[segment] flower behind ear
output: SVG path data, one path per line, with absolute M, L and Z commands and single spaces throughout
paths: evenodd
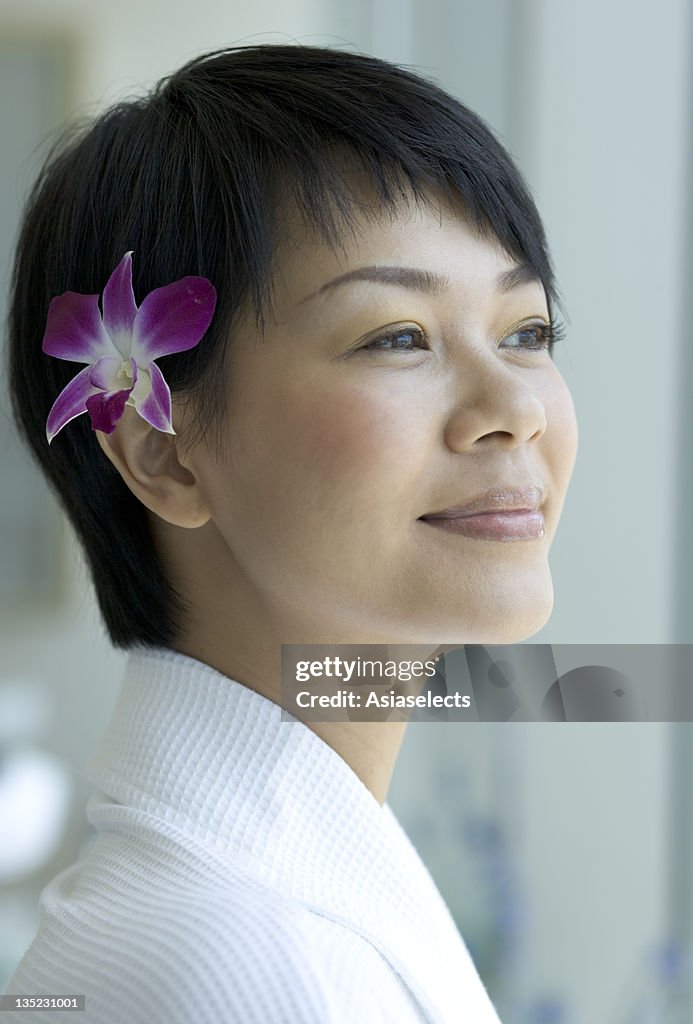
M 42 352 L 62 359 L 87 364 L 65 387 L 52 406 L 46 423 L 46 434 L 49 445 L 59 431 L 73 419 L 85 412 L 90 416 L 92 429 L 112 433 L 127 404 L 134 406 L 140 416 L 158 430 L 173 434 L 170 389 L 154 360 L 161 356 L 191 349 L 199 343 L 211 322 L 216 304 L 216 290 L 205 277 L 189 276 L 150 292 L 138 308 L 135 302 L 132 284 L 132 250 L 126 253 L 109 278 L 102 295 L 102 316 L 98 306 L 99 296 L 68 291 L 50 301 Z

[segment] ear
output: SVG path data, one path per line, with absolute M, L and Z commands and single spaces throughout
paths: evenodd
M 177 435 L 173 435 L 157 430 L 141 417 L 133 407 L 126 406 L 122 416 L 111 434 L 95 431 L 101 449 L 116 468 L 132 493 L 150 510 L 169 523 L 185 528 L 195 528 L 205 525 L 211 517 L 212 512 L 193 469 L 191 460 L 179 450 Z

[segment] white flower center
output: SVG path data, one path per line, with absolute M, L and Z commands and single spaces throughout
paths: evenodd
M 133 377 L 132 366 L 129 359 L 122 362 L 116 374 L 117 378 L 124 379 L 132 382 Z

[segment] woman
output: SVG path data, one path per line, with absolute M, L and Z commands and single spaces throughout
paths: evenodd
M 570 394 L 552 359 L 557 294 L 541 219 L 516 167 L 482 120 L 435 85 L 376 58 L 316 47 L 265 45 L 216 52 L 192 61 L 143 99 L 119 104 L 50 157 L 28 205 L 16 256 L 10 323 L 11 386 L 17 422 L 79 534 L 111 641 L 130 652 L 119 702 L 89 776 L 97 788 L 86 811 L 97 833 L 89 851 L 43 890 L 41 929 L 10 982 L 8 993 L 84 993 L 87 1021 L 363 1022 L 498 1022 L 497 1016 L 438 891 L 385 800 L 406 723 L 390 720 L 300 722 L 282 717 L 281 645 L 376 645 L 393 657 L 415 648 L 433 659 L 445 645 L 517 642 L 534 634 L 549 618 L 553 595 L 548 557 L 573 467 L 578 437 Z

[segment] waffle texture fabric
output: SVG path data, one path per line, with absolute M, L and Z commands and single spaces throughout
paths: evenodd
M 501 1024 L 489 996 L 437 887 L 387 802 L 381 806 L 348 764 L 314 732 L 265 697 L 195 659 L 167 649 L 131 649 L 112 718 L 86 774 L 95 788 L 85 812 L 96 833 L 78 861 L 57 875 L 41 892 L 39 931 L 11 977 L 6 993 L 28 995 L 85 994 L 85 1009 L 75 1017 L 83 1024 L 432 1024 Z M 65 1022 L 69 1010 L 21 1011 L 23 1024 Z M 2 1024 L 19 1019 L 15 1011 L 0 1011 Z

